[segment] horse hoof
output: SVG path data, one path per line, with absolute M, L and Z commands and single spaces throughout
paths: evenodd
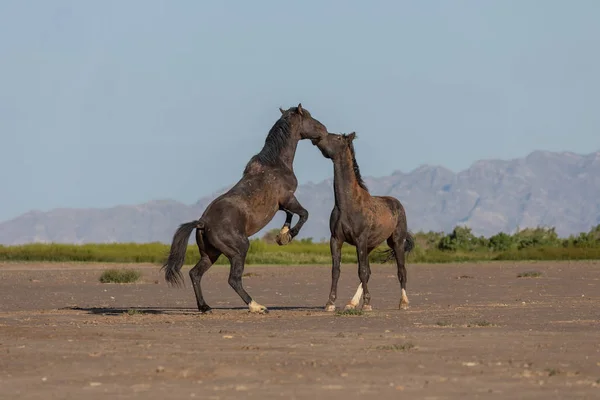
M 212 314 L 212 310 L 209 306 L 205 306 L 205 307 L 199 309 L 200 313 L 205 314 Z
M 329 304 L 325 306 L 325 311 L 330 312 L 336 311 L 335 310 L 336 308 L 334 304 Z
M 267 308 L 266 307 L 259 304 L 254 301 L 251 301 L 248 306 L 249 308 L 249 312 L 252 313 L 265 314 L 269 312 Z
M 363 311 L 368 312 L 373 310 L 372 306 L 370 305 L 363 305 L 362 310 Z
M 276 242 L 277 242 L 279 246 L 286 245 L 291 242 L 292 238 L 292 237 L 288 230 L 284 231 L 283 228 L 279 233 L 276 238 Z
M 409 304 L 404 302 L 401 302 L 399 305 L 399 309 L 404 310 L 410 309 L 409 308 Z
M 356 306 L 352 304 L 347 304 L 344 308 L 345 311 L 352 310 L 356 309 Z

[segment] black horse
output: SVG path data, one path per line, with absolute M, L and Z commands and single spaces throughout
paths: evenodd
M 199 220 L 181 224 L 174 235 L 168 259 L 162 268 L 165 272 L 165 280 L 173 285 L 180 286 L 183 280 L 181 272 L 190 235 L 196 228 L 196 241 L 202 258 L 189 272 L 197 300 L 197 305 L 200 312 L 207 312 L 211 309 L 203 298 L 201 287 L 202 276 L 216 261 L 221 254 L 225 255 L 230 262 L 229 284 L 249 307 L 250 312 L 267 313 L 266 308 L 253 300 L 243 287 L 242 278 L 246 256 L 249 246 L 249 237 L 258 232 L 270 222 L 278 210 L 286 212 L 286 219 L 277 240 L 280 245 L 289 243 L 298 233 L 308 218 L 308 212 L 300 204 L 294 194 L 298 183 L 292 166 L 298 142 L 303 139 L 312 139 L 314 144 L 327 135 L 327 128 L 300 105 L 286 110 L 280 109 L 282 115 L 270 130 L 262 150 L 250 159 L 244 170 L 243 175 L 236 185 L 210 203 Z M 293 214 L 297 214 L 300 218 L 296 225 L 290 229 Z
M 370 276 L 369 254 L 386 239 L 389 246 L 388 259 L 395 258 L 401 291 L 400 309 L 408 308 L 409 302 L 406 293 L 407 274 L 405 266 L 405 253 L 410 252 L 414 244 L 414 240 L 407 230 L 407 222 L 404 207 L 396 198 L 389 196 L 371 196 L 362 178 L 355 156 L 353 141 L 356 136 L 354 132 L 348 135 L 329 134 L 323 139 L 314 142 L 325 157 L 333 160 L 334 170 L 334 186 L 335 204 L 330 216 L 330 228 L 331 232 L 330 245 L 332 256 L 332 284 L 329 299 L 325 307 L 326 311 L 334 311 L 337 294 L 337 286 L 340 273 L 341 251 L 344 242 L 356 246 L 358 261 L 358 274 L 361 282 L 353 299 L 346 305 L 346 309 L 353 309 L 357 306 L 364 289 L 363 311 L 372 311 L 367 283 Z

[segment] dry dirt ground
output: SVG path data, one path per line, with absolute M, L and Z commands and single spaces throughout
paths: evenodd
M 216 310 L 210 315 L 200 315 L 195 309 L 195 300 L 185 267 L 186 287 L 177 290 L 166 285 L 157 265 L 133 265 L 144 274 L 137 284 L 102 284 L 97 280 L 103 270 L 115 265 L 89 264 L 0 264 L 0 399 L 164 399 L 168 398 L 237 399 L 344 399 L 359 398 L 462 399 L 466 398 L 531 399 L 599 399 L 600 393 L 600 262 L 564 262 L 409 265 L 408 295 L 411 302 L 409 310 L 397 310 L 400 292 L 393 266 L 374 266 L 370 286 L 374 311 L 364 315 L 338 315 L 323 311 L 331 280 L 328 266 L 247 266 L 245 284 L 251 295 L 272 311 L 266 315 L 250 314 L 227 283 L 228 267 L 214 266 L 202 281 L 207 302 Z M 342 267 L 337 306 L 341 309 L 355 291 L 358 281 L 355 265 Z M 536 278 L 517 278 L 518 273 L 538 270 L 542 275 Z

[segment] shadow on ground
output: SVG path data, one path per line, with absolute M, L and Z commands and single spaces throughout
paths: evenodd
M 178 314 L 180 315 L 201 314 L 196 308 L 171 307 L 167 308 L 145 307 L 69 307 L 65 307 L 60 310 L 84 311 L 96 315 L 121 315 L 125 313 L 134 313 L 160 315 L 163 314 Z M 269 307 L 268 311 L 312 311 L 323 310 L 323 307 L 290 306 L 282 306 L 280 307 Z M 240 306 L 238 307 L 213 307 L 213 310 L 233 311 L 240 310 L 248 310 L 248 308 Z

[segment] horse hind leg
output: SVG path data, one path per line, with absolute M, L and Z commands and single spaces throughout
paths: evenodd
M 393 249 L 395 258 L 396 260 L 398 277 L 401 289 L 401 299 L 399 305 L 399 309 L 404 309 L 404 310 L 409 308 L 409 301 L 407 295 L 406 289 L 407 277 L 407 271 L 405 265 L 405 250 L 404 248 L 405 238 L 399 239 L 398 235 L 394 235 L 388 239 L 388 245 Z
M 203 313 L 207 313 L 211 312 L 211 308 L 204 300 L 201 288 L 201 280 L 204 273 L 208 271 L 213 264 L 216 259 L 214 261 L 207 255 L 202 255 L 200 260 L 189 272 L 190 279 L 191 279 L 196 298 L 199 311 Z
M 230 258 L 231 267 L 228 281 L 230 285 L 248 306 L 250 313 L 268 313 L 268 309 L 262 305 L 253 300 L 243 287 L 242 278 L 244 268 L 245 256 L 237 255 Z
M 247 305 L 251 313 L 268 313 L 268 309 L 264 306 L 254 301 L 250 295 L 246 291 L 243 286 L 242 279 L 246 255 L 249 248 L 249 241 L 246 236 L 235 241 L 236 246 L 227 246 L 228 248 L 224 253 L 229 260 L 231 265 L 228 283 Z
M 211 312 L 211 308 L 204 300 L 201 288 L 201 280 L 203 276 L 217 260 L 221 253 L 217 250 L 211 247 L 205 246 L 203 239 L 200 233 L 197 233 L 197 243 L 200 251 L 201 257 L 200 261 L 188 272 L 192 283 L 196 298 L 198 308 L 201 313 L 207 313 Z

